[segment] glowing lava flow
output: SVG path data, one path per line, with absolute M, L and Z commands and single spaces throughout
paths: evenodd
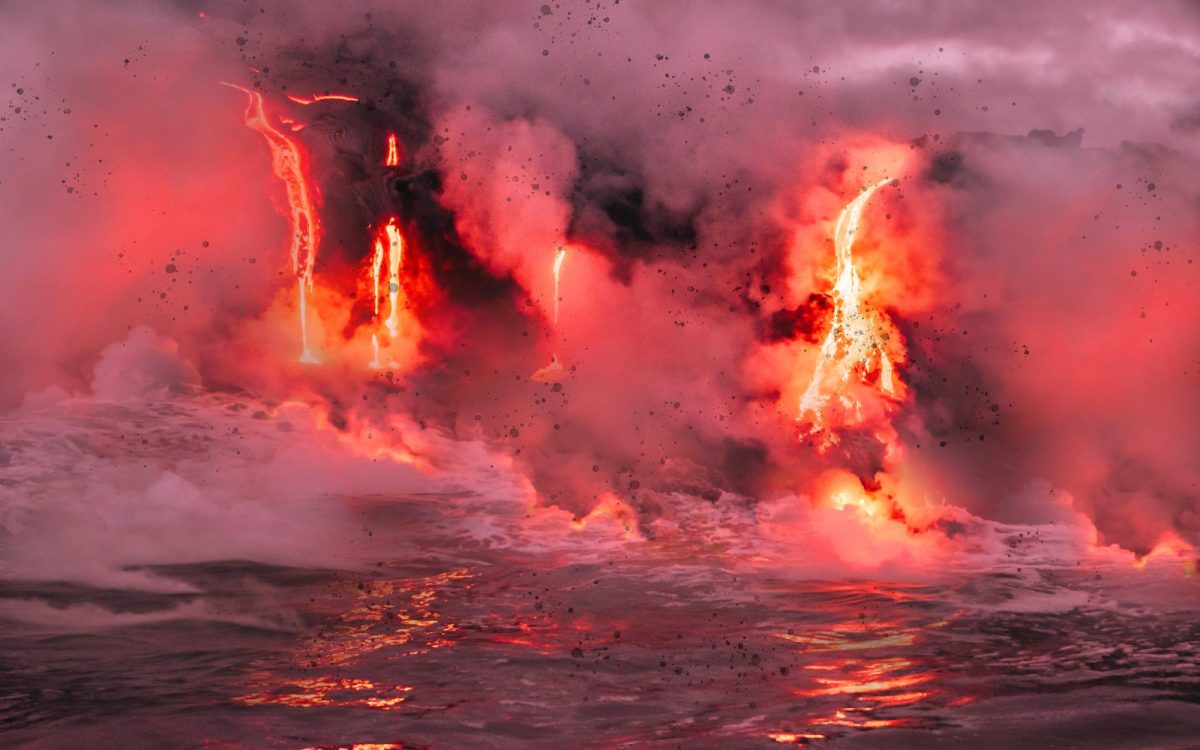
M 292 230 L 291 255 L 293 273 L 297 278 L 302 348 L 300 362 L 313 363 L 319 362 L 309 349 L 307 326 L 307 294 L 312 288 L 313 268 L 320 237 L 320 230 L 313 194 L 303 169 L 302 155 L 297 143 L 271 125 L 266 115 L 263 98 L 259 93 L 234 84 L 224 83 L 247 94 L 250 101 L 244 116 L 246 125 L 264 136 L 271 150 L 273 173 L 285 183 Z
M 374 251 L 370 265 L 370 273 L 374 304 L 374 315 L 377 320 L 380 314 L 380 288 L 385 257 L 388 265 L 387 286 L 389 309 L 384 324 L 391 339 L 396 339 L 400 329 L 401 289 L 399 272 L 403 262 L 404 242 L 396 217 L 392 217 L 377 230 L 374 242 Z M 372 333 L 371 339 L 373 358 L 368 365 L 372 370 L 383 367 L 380 355 L 379 333 Z M 390 366 L 397 366 L 393 362 Z
M 852 249 L 865 207 L 876 190 L 890 182 L 890 177 L 868 187 L 842 210 L 836 222 L 833 239 L 836 253 L 836 276 L 832 291 L 833 311 L 830 329 L 822 344 L 812 378 L 800 399 L 798 420 L 812 419 L 809 434 L 826 433 L 824 448 L 836 441 L 825 425 L 825 408 L 835 395 L 840 405 L 853 413 L 856 422 L 861 420 L 861 404 L 847 387 L 853 374 L 865 383 L 872 372 L 878 372 L 878 389 L 889 397 L 896 397 L 896 382 L 893 364 L 882 344 L 890 334 L 880 334 L 880 329 L 891 328 L 887 317 L 863 305 L 860 278 L 854 265 Z
M 379 303 L 380 299 L 379 288 L 380 277 L 384 256 L 384 248 L 382 239 L 377 237 L 374 244 L 374 253 L 372 261 L 372 273 L 371 273 L 374 296 L 374 315 L 378 317 L 380 304 Z
M 310 105 L 322 101 L 334 101 L 357 102 L 359 101 L 358 97 L 352 95 L 336 94 L 316 94 L 310 97 L 305 97 L 294 95 L 288 95 L 287 98 L 292 102 L 303 105 Z
M 389 314 L 385 324 L 393 338 L 397 336 L 399 325 L 399 304 L 400 282 L 399 272 L 403 257 L 403 240 L 395 217 L 391 217 L 384 227 L 384 231 L 388 241 L 388 249 L 387 253 L 389 277 L 388 284 L 389 308 Z
M 382 368 L 382 364 L 380 360 L 380 347 L 377 334 L 373 333 L 371 338 L 373 357 L 367 366 L 371 369 L 378 369 Z
M 560 293 L 560 279 L 561 269 L 568 250 L 563 247 L 559 247 L 556 253 L 553 265 L 554 290 L 553 311 L 553 319 L 556 329 L 559 321 Z
M 555 254 L 552 269 L 554 283 L 553 290 L 553 323 L 557 333 L 559 319 L 560 297 L 560 279 L 562 266 L 567 254 L 567 248 L 559 246 Z M 531 377 L 536 382 L 552 383 L 561 380 L 564 373 L 564 369 L 555 352 L 551 357 L 551 362 L 546 366 L 534 372 Z
M 397 135 L 393 133 L 388 135 L 387 142 L 387 150 L 385 160 L 385 166 L 392 167 L 398 166 L 399 162 L 399 148 Z

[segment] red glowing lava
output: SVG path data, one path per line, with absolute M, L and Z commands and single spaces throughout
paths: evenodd
M 273 173 L 285 184 L 292 234 L 290 253 L 293 273 L 297 280 L 302 349 L 300 362 L 313 363 L 318 362 L 309 345 L 307 318 L 307 297 L 313 286 L 313 268 L 320 240 L 320 226 L 316 204 L 316 193 L 305 171 L 305 161 L 298 143 L 275 128 L 267 117 L 263 97 L 259 93 L 231 83 L 224 83 L 248 95 L 249 104 L 244 117 L 247 126 L 263 135 L 271 149 Z
M 292 102 L 303 105 L 309 105 L 323 101 L 332 101 L 355 102 L 359 101 L 358 97 L 346 94 L 330 93 L 325 94 L 316 94 L 306 97 L 295 95 L 287 95 L 287 98 Z
M 838 441 L 836 427 L 861 423 L 864 419 L 863 406 L 856 384 L 862 384 L 889 398 L 902 399 L 902 385 L 896 376 L 894 362 L 903 356 L 903 349 L 897 345 L 899 333 L 886 314 L 864 301 L 862 284 L 852 251 L 856 236 L 861 230 L 863 212 L 873 193 L 891 181 L 890 177 L 865 187 L 839 214 L 833 232 L 836 268 L 832 288 L 829 293 L 833 303 L 828 332 L 821 346 L 811 379 L 799 401 L 797 422 L 809 422 L 809 434 L 820 436 L 819 447 L 822 451 Z
M 398 138 L 394 132 L 387 136 L 387 147 L 385 159 L 385 166 L 392 167 L 398 166 L 400 153 Z

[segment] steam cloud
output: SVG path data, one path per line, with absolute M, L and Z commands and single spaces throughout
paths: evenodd
M 0 285 L 0 403 L 12 411 L 65 397 L 125 403 L 159 387 L 249 392 L 276 402 L 300 392 L 327 408 L 331 425 L 382 425 L 399 413 L 452 441 L 507 453 L 545 501 L 581 514 L 615 491 L 646 521 L 669 515 L 676 492 L 710 503 L 726 492 L 764 500 L 800 493 L 835 459 L 869 482 L 881 459 L 866 436 L 825 457 L 798 443 L 784 400 L 796 365 L 811 369 L 830 256 L 826 225 L 869 179 L 898 178 L 870 207 L 861 248 L 865 279 L 905 336 L 910 362 L 900 372 L 913 394 L 896 419 L 911 477 L 931 496 L 985 517 L 1024 523 L 1056 518 L 1066 503 L 1087 514 L 1106 540 L 1145 551 L 1166 531 L 1200 535 L 1194 450 L 1200 443 L 1200 297 L 1196 294 L 1200 196 L 1200 10 L 1187 3 L 843 4 L 812 13 L 792 3 L 343 4 L 179 0 L 173 3 L 67 3 L 68 10 L 3 3 L 3 64 L 11 85 L 1 127 L 0 216 L 5 248 Z M 374 225 L 387 213 L 401 217 L 421 284 L 410 290 L 423 330 L 416 367 L 387 379 L 337 361 L 311 372 L 292 363 L 295 332 L 280 310 L 287 230 L 261 139 L 241 123 L 242 100 L 220 80 L 256 87 L 281 109 L 288 95 L 348 91 L 361 101 L 294 107 L 321 196 L 325 238 L 315 274 L 332 290 L 352 296 Z M 145 503 L 189 496 L 196 489 L 174 473 L 140 488 Z M 366 319 L 368 301 L 358 298 L 344 315 L 319 321 L 327 341 Z M 559 245 L 568 248 L 561 281 L 561 326 L 551 330 L 551 262 Z M 399 133 L 403 164 L 391 176 L 379 167 L 385 133 Z M 559 388 L 530 378 L 553 354 L 570 372 Z M 872 160 L 882 150 L 907 155 L 900 174 Z M 405 472 L 372 481 L 420 489 Z

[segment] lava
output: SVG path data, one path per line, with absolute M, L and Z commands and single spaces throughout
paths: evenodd
M 561 299 L 560 284 L 562 266 L 568 251 L 565 247 L 559 246 L 556 251 L 552 265 L 553 285 L 553 298 L 552 302 L 554 334 L 557 339 L 558 331 Z M 556 350 L 551 357 L 551 362 L 546 366 L 538 370 L 532 375 L 532 379 L 537 382 L 558 382 L 564 376 L 564 370 Z
M 304 168 L 304 160 L 298 143 L 275 128 L 267 117 L 263 97 L 259 93 L 231 83 L 224 83 L 248 95 L 249 103 L 245 115 L 246 125 L 264 136 L 271 150 L 273 172 L 285 185 L 292 232 L 290 251 L 292 270 L 297 282 L 302 351 L 300 362 L 317 363 L 317 359 L 310 349 L 307 322 L 307 295 L 312 289 L 314 264 L 320 240 L 320 225 L 316 209 L 315 190 L 311 185 Z
M 892 181 L 888 178 L 867 187 L 841 211 L 835 224 L 833 240 L 836 254 L 836 274 L 830 294 L 833 304 L 830 328 L 822 344 L 812 377 L 800 400 L 797 421 L 810 420 L 809 435 L 821 435 L 820 447 L 825 448 L 839 440 L 827 421 L 826 408 L 832 401 L 845 412 L 846 421 L 852 424 L 862 422 L 862 406 L 853 389 L 847 387 L 853 379 L 868 384 L 874 375 L 876 388 L 887 397 L 897 398 L 897 382 L 892 361 L 886 349 L 887 342 L 897 334 L 887 316 L 864 303 L 860 278 L 854 263 L 853 247 L 867 203 L 878 189 Z
M 382 238 L 376 237 L 374 244 L 374 252 L 372 260 L 371 271 L 373 294 L 373 303 L 374 315 L 378 316 L 380 307 L 380 296 L 379 289 L 380 277 L 385 254 L 383 240 Z
M 403 261 L 404 243 L 395 217 L 391 217 L 383 228 L 387 243 L 388 285 L 389 312 L 385 324 L 393 338 L 397 335 L 399 325 L 400 269 Z
M 560 296 L 560 280 L 562 265 L 568 251 L 563 247 L 559 247 L 555 255 L 553 266 L 554 289 L 553 310 L 553 321 L 556 328 L 559 322 Z
M 392 167 L 398 166 L 399 162 L 399 147 L 397 135 L 392 133 L 387 136 L 387 149 L 385 159 L 385 166 Z
M 401 279 L 401 270 L 404 265 L 405 240 L 400 228 L 398 216 L 391 216 L 376 229 L 372 243 L 373 250 L 366 263 L 366 274 L 369 278 L 374 330 L 370 334 L 372 357 L 368 365 L 370 369 L 395 368 L 400 366 L 399 358 L 403 358 L 397 346 L 401 338 L 402 329 L 406 332 L 412 331 L 412 326 L 402 324 L 402 316 L 408 318 Z M 385 284 L 387 305 L 386 317 L 380 322 Z M 385 366 L 381 353 L 386 347 L 391 355 Z M 381 336 L 386 337 L 386 345 L 381 342 Z
M 323 101 L 341 101 L 354 103 L 359 101 L 358 97 L 352 95 L 335 93 L 329 93 L 325 94 L 316 94 L 306 97 L 295 95 L 288 95 L 287 98 L 292 102 L 303 105 L 309 105 Z
M 604 519 L 610 522 L 615 522 L 623 531 L 625 535 L 630 536 L 636 535 L 637 531 L 636 513 L 629 505 L 612 493 L 605 493 L 598 503 L 585 515 L 572 521 L 572 527 L 576 530 L 583 530 L 591 523 Z
M 368 365 L 369 369 L 380 369 L 382 365 L 380 358 L 380 347 L 377 333 L 371 333 L 372 353 L 372 359 Z
M 1165 532 L 1157 543 L 1150 551 L 1143 555 L 1135 558 L 1133 565 L 1138 571 L 1146 568 L 1147 564 L 1155 560 L 1176 561 L 1182 562 L 1185 574 L 1190 577 L 1195 577 L 1197 569 L 1197 561 L 1200 557 L 1196 548 L 1174 532 Z

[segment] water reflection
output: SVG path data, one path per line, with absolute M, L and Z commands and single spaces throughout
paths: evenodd
M 615 566 L 563 566 L 550 559 L 520 568 L 502 565 L 463 567 L 430 575 L 392 578 L 385 568 L 372 581 L 341 581 L 317 604 L 315 634 L 298 645 L 286 661 L 264 664 L 248 676 L 248 688 L 232 700 L 244 707 L 275 706 L 313 711 L 393 711 L 428 717 L 430 712 L 452 711 L 456 722 L 513 734 L 495 747 L 556 746 L 551 736 L 582 738 L 573 747 L 633 746 L 670 738 L 699 743 L 757 736 L 777 743 L 801 745 L 833 740 L 856 730 L 940 726 L 947 701 L 962 699 L 962 692 L 946 693 L 925 641 L 955 616 L 939 603 L 938 591 L 918 587 L 854 582 L 748 582 L 729 572 L 668 571 L 643 561 Z M 312 747 L 371 747 L 329 744 Z
M 332 675 L 298 676 L 292 673 L 301 670 L 331 669 L 352 670 L 371 654 L 386 651 L 386 658 L 419 656 L 432 650 L 451 647 L 456 643 L 457 625 L 445 619 L 437 607 L 439 596 L 444 589 L 456 586 L 468 588 L 472 575 L 469 569 L 463 568 L 418 579 L 375 579 L 368 582 L 344 583 L 331 601 L 350 597 L 353 603 L 348 610 L 337 614 L 311 638 L 298 647 L 289 666 L 281 671 L 257 670 L 249 681 L 254 690 L 233 698 L 234 703 L 249 706 L 274 704 L 298 708 L 358 707 L 387 711 L 400 709 L 410 698 L 413 686 L 356 677 Z
M 349 745 L 329 745 L 303 748 L 303 750 L 406 750 L 407 746 L 399 744 L 389 743 L 357 743 Z
M 935 682 L 939 672 L 921 647 L 921 640 L 950 621 L 933 616 L 934 593 L 915 588 L 888 588 L 861 584 L 857 586 L 827 585 L 812 593 L 846 604 L 861 600 L 864 610 L 824 628 L 802 632 L 792 629 L 774 634 L 777 638 L 797 646 L 798 657 L 803 663 L 791 692 L 798 699 L 799 716 L 790 721 L 784 730 L 768 732 L 767 737 L 779 743 L 805 745 L 839 736 L 848 730 L 936 726 L 941 722 L 936 713 L 940 689 Z M 886 602 L 887 609 L 869 618 L 864 608 L 871 597 L 877 606 Z M 829 606 L 823 611 L 832 615 L 838 608 Z
M 1194 726 L 1195 685 L 1200 684 L 1200 628 L 1194 617 L 1145 610 L 1075 609 L 1051 613 L 1009 612 L 1013 578 L 974 579 L 951 586 L 797 581 L 643 553 L 581 564 L 559 557 L 498 553 L 464 557 L 419 558 L 349 573 L 200 566 L 186 574 L 196 587 L 225 586 L 221 607 L 288 610 L 295 628 L 271 630 L 177 620 L 74 637 L 13 635 L 0 639 L 9 672 L 0 671 L 0 697 L 10 701 L 5 718 L 34 735 L 45 730 L 44 716 L 75 716 L 78 733 L 62 746 L 110 747 L 110 733 L 127 747 L 158 746 L 185 721 L 202 728 L 205 747 L 250 748 L 541 748 L 856 746 L 867 733 L 873 746 L 908 748 L 920 743 L 911 730 L 936 729 L 945 746 L 1013 746 L 1004 742 L 975 743 L 979 731 L 1002 732 L 1006 722 L 1054 728 L 1062 714 L 1047 711 L 1046 693 L 1078 712 L 1120 716 L 1119 700 L 1093 690 L 1138 689 L 1135 715 L 1151 710 L 1174 735 Z M 150 607 L 139 598 L 123 606 Z

